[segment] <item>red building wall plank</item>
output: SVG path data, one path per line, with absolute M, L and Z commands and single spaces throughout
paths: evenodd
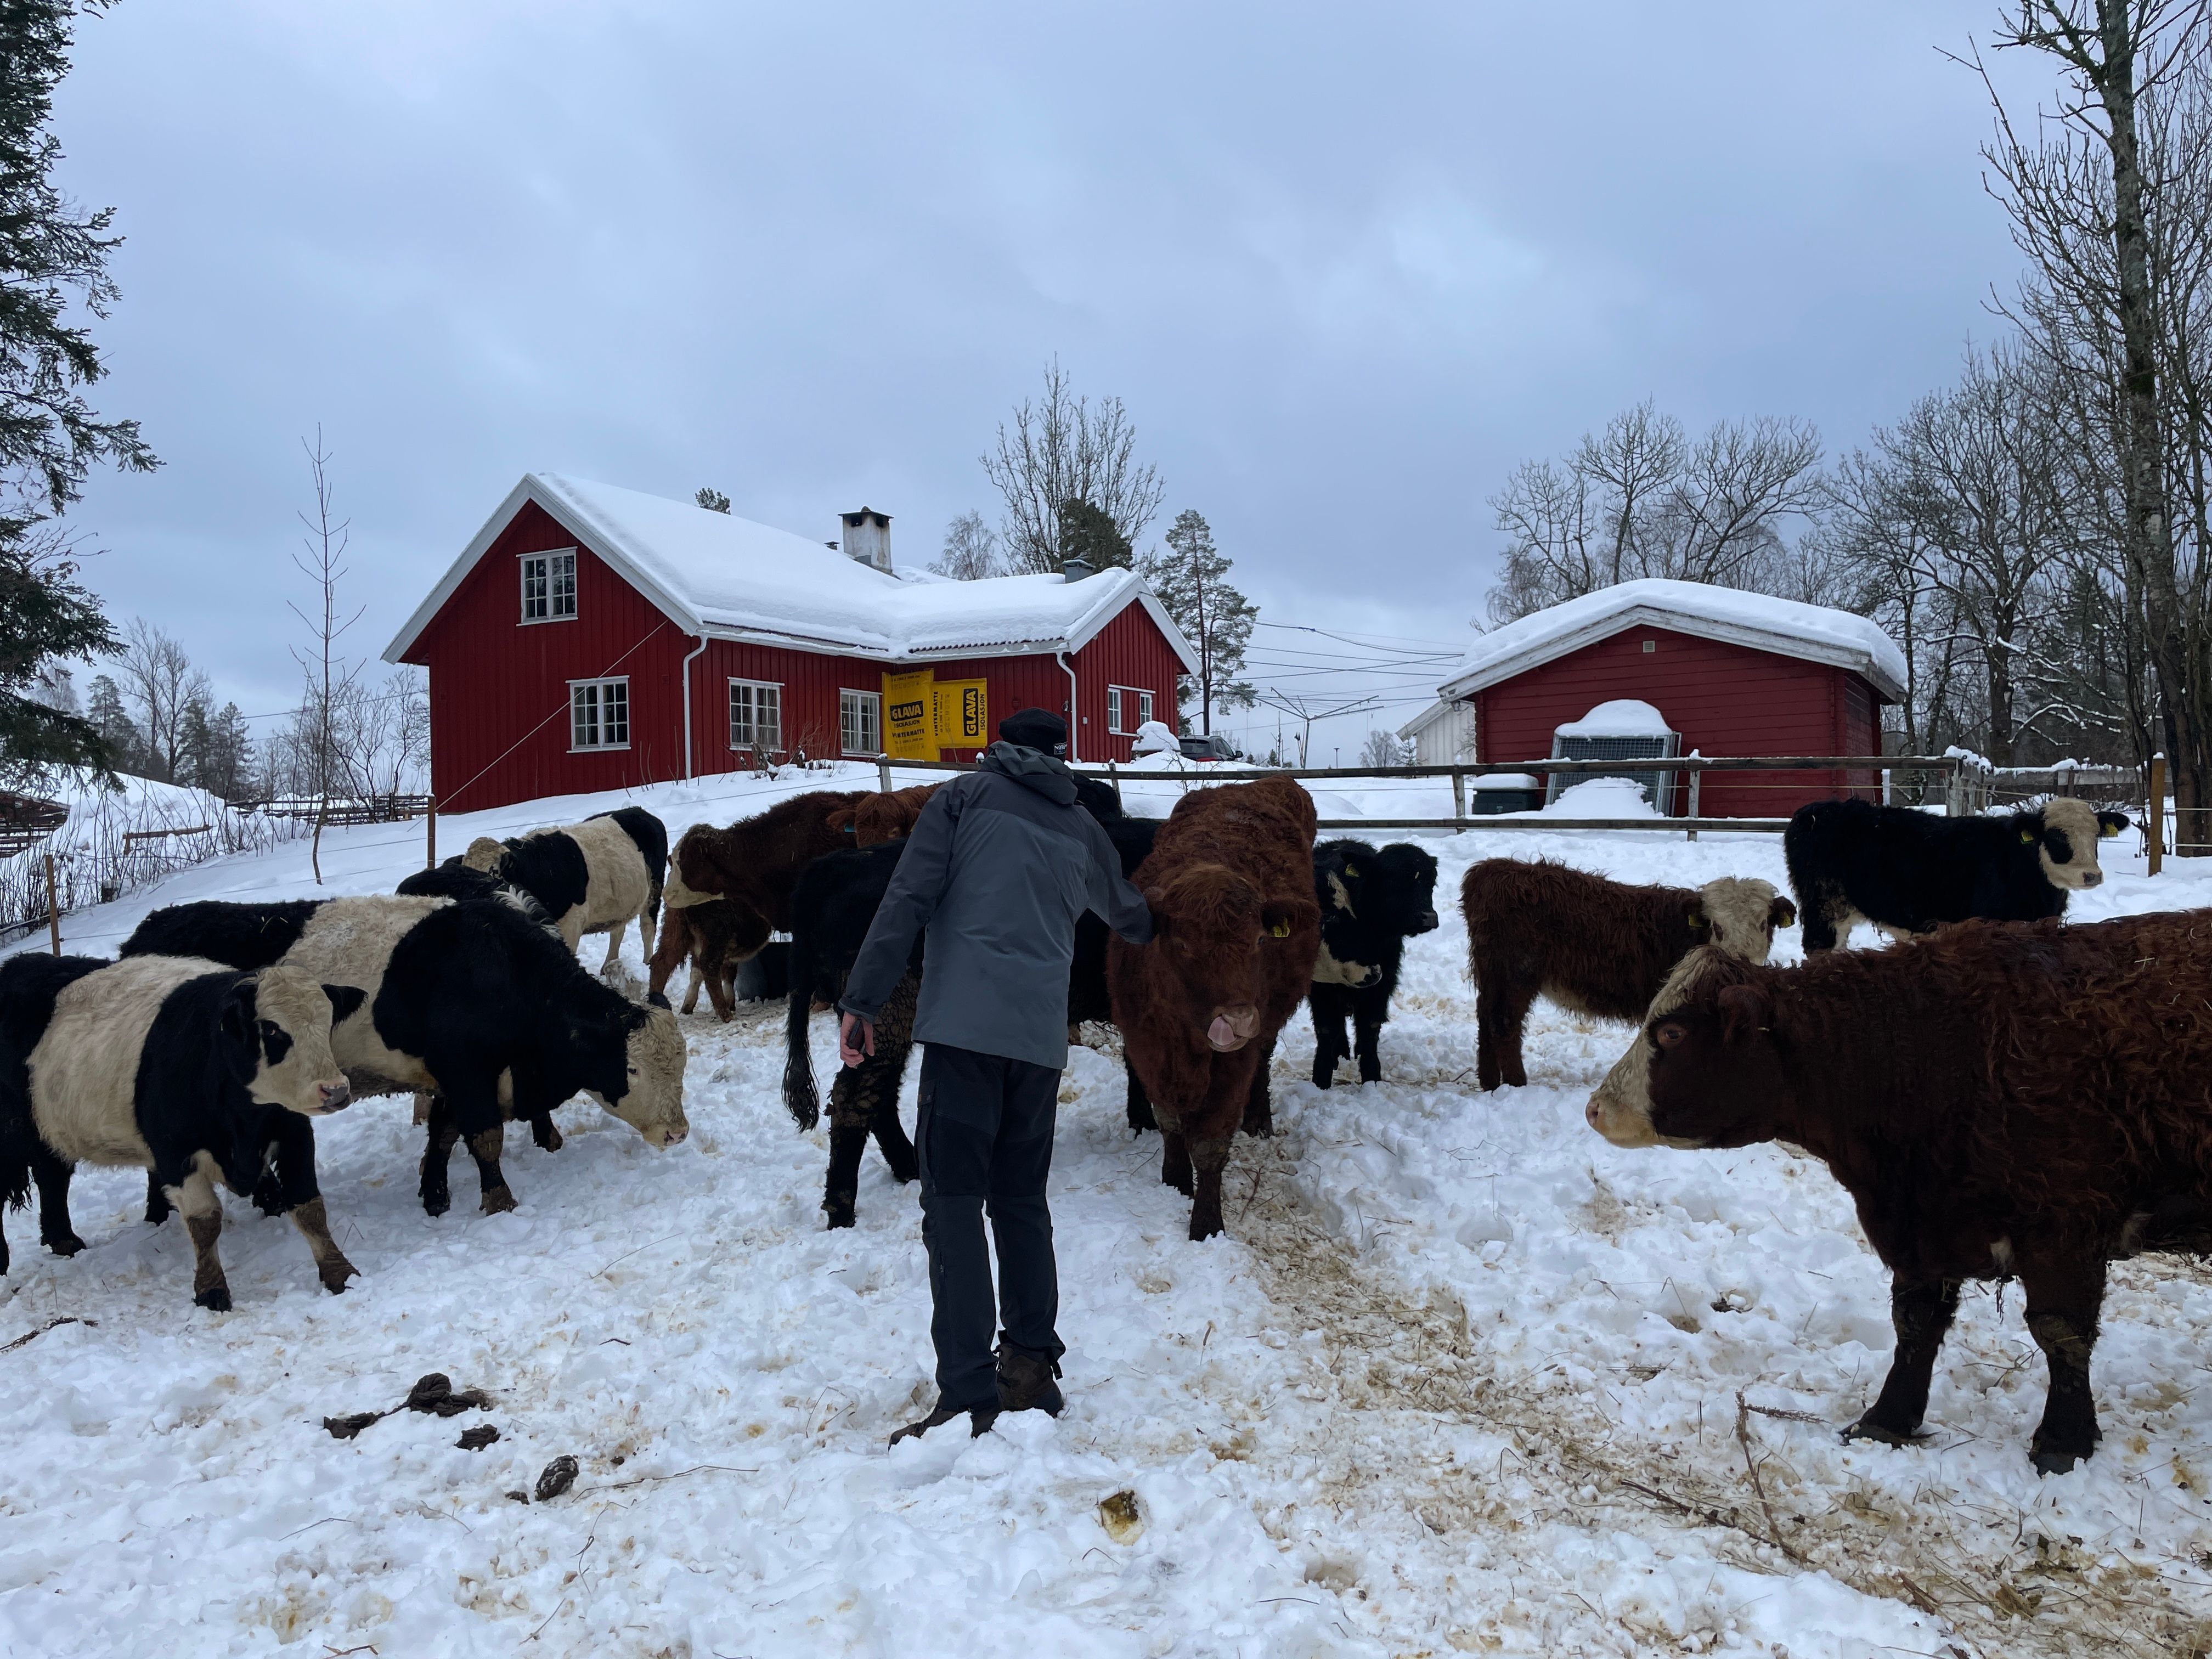
M 525 503 L 419 637 L 405 659 L 430 670 L 432 788 L 446 811 L 470 811 L 547 796 L 629 787 L 684 776 L 683 660 L 699 643 L 534 503 Z M 1072 658 L 1080 705 L 1071 712 L 1068 675 L 1050 653 L 931 662 L 938 680 L 986 679 L 990 726 L 1021 708 L 1042 707 L 1073 719 L 1077 754 L 1086 762 L 1129 758 L 1130 737 L 1107 732 L 1108 684 L 1152 690 L 1160 718 L 1172 722 L 1178 664 L 1165 638 L 1139 605 L 1132 604 Z M 727 684 L 734 678 L 781 684 L 784 741 L 820 758 L 840 754 L 840 690 L 881 691 L 886 665 L 879 660 L 713 640 L 690 665 L 693 769 L 700 775 L 732 770 L 739 761 L 729 746 Z M 629 678 L 632 742 L 627 750 L 571 752 L 568 682 L 619 675 Z M 578 615 L 571 620 L 522 623 L 518 561 L 524 554 L 578 548 Z M 974 751 L 946 751 L 945 759 L 972 759 Z
M 1632 698 L 1651 703 L 1681 735 L 1683 748 L 1711 756 L 1875 753 L 1874 695 L 1862 678 L 1846 670 L 1644 625 L 1635 625 L 1477 694 L 1477 757 L 1486 762 L 1547 758 L 1556 726 L 1579 719 L 1601 702 Z M 1708 773 L 1700 788 L 1700 811 L 1706 816 L 1779 817 L 1809 801 L 1879 782 L 1869 774 L 1808 773 Z M 1686 806 L 1686 783 L 1678 790 L 1675 811 Z

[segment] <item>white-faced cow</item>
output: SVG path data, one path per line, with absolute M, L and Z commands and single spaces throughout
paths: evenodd
M 37 1182 L 42 1239 L 59 1255 L 82 1249 L 67 1212 L 70 1177 L 76 1163 L 146 1168 L 167 1201 L 182 1211 L 195 1253 L 194 1301 L 214 1310 L 232 1305 L 216 1248 L 223 1217 L 216 1182 L 246 1195 L 275 1178 L 274 1210 L 289 1213 L 311 1248 L 323 1285 L 336 1294 L 356 1272 L 333 1240 L 315 1178 L 312 1118 L 345 1107 L 351 1095 L 330 1047 L 333 1018 L 357 1008 L 362 994 L 282 966 L 245 975 L 209 960 L 149 956 L 115 963 L 24 953 L 0 965 L 0 1195 L 19 1208 Z
M 359 988 L 366 1001 L 333 1029 L 331 1048 L 360 1094 L 410 1091 L 433 1097 L 421 1192 L 428 1212 L 442 1213 L 451 1204 L 445 1165 L 455 1139 L 465 1137 L 477 1168 L 484 1211 L 510 1210 L 515 1204 L 500 1167 L 504 1120 L 542 1115 L 582 1091 L 660 1148 L 684 1140 L 689 1130 L 682 1103 L 685 1047 L 672 1010 L 633 1003 L 587 974 L 550 934 L 513 903 L 392 896 L 256 904 L 205 902 L 155 911 L 125 945 L 125 954 L 195 952 L 245 969 L 278 960 L 323 982 Z
M 1855 922 L 1863 919 L 1893 934 L 1919 935 L 1969 918 L 2029 921 L 2064 914 L 2070 893 L 2101 884 L 2098 844 L 2130 827 L 2124 813 L 2097 811 L 2082 800 L 2060 798 L 2007 814 L 1953 818 L 1856 799 L 1814 802 L 1795 813 L 1784 836 L 1789 878 L 1803 917 L 1803 944 L 1808 953 L 1833 949 Z

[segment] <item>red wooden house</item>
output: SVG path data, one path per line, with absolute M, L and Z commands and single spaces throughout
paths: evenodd
M 1636 700 L 1655 706 L 1680 738 L 1680 752 L 1716 757 L 1875 757 L 1881 753 L 1880 707 L 1904 697 L 1905 666 L 1899 649 L 1874 622 L 1842 611 L 1687 582 L 1647 579 L 1623 583 L 1534 614 L 1484 635 L 1438 696 L 1446 702 L 1473 706 L 1477 761 L 1488 763 L 1552 758 L 1554 732 L 1611 700 Z M 1783 817 L 1809 801 L 1852 792 L 1880 799 L 1878 774 L 1859 770 L 1707 773 L 1701 788 L 1701 816 Z M 1680 774 L 1672 812 L 1686 810 L 1686 775 Z
M 1197 666 L 1190 647 L 1139 577 L 1118 568 L 1074 580 L 1031 574 L 963 582 L 891 569 L 887 517 L 865 508 L 845 515 L 839 543 L 826 544 L 686 503 L 547 473 L 522 478 L 386 648 L 386 660 L 422 665 L 430 675 L 432 790 L 445 810 L 469 811 L 553 795 L 605 791 L 735 769 L 766 757 L 872 757 L 884 750 L 886 681 L 904 697 L 926 674 L 965 695 L 972 745 L 944 749 L 942 758 L 969 758 L 1006 715 L 1027 706 L 1051 708 L 1070 720 L 1072 759 L 1125 759 L 1143 720 L 1175 720 L 1176 677 Z

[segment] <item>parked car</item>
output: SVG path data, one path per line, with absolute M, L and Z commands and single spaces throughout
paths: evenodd
M 1188 735 L 1179 738 L 1180 751 L 1185 758 L 1200 761 L 1234 761 L 1243 759 L 1243 756 L 1225 734 L 1215 733 L 1207 735 Z

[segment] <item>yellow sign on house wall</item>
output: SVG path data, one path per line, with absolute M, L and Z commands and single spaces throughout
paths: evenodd
M 936 683 L 933 690 L 935 743 L 941 748 L 978 750 L 988 746 L 990 741 L 987 715 L 988 681 L 981 679 Z
M 933 670 L 883 674 L 884 736 L 886 754 L 896 759 L 935 761 L 940 757 L 935 732 Z

